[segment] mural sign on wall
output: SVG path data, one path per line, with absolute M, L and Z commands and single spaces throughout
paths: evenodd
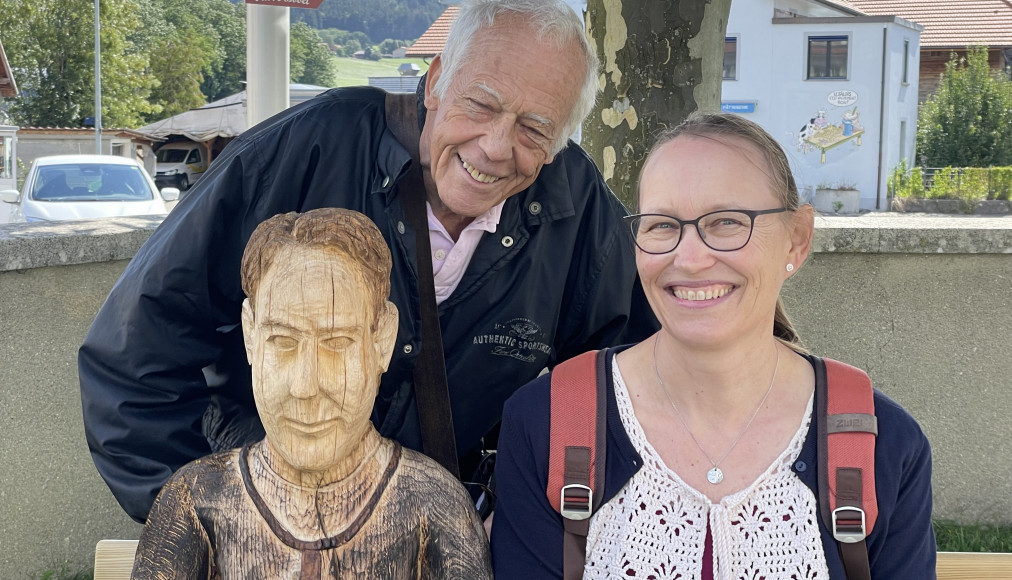
M 820 151 L 820 163 L 826 163 L 826 152 L 851 141 L 857 146 L 861 145 L 861 138 L 865 131 L 859 121 L 860 113 L 856 104 L 858 100 L 858 92 L 851 90 L 835 90 L 828 95 L 827 100 L 832 109 L 820 109 L 798 130 L 797 149 L 804 154 L 816 150 Z

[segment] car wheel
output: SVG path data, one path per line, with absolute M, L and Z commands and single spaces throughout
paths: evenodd
M 178 187 L 180 191 L 184 191 L 188 190 L 189 186 L 188 177 L 184 174 L 179 177 Z

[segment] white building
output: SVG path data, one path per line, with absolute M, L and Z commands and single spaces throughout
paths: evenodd
M 810 197 L 818 186 L 846 184 L 859 189 L 861 209 L 887 209 L 887 180 L 891 170 L 905 158 L 909 167 L 914 157 L 918 98 L 919 38 L 922 26 L 891 16 L 866 16 L 842 0 L 733 0 L 726 34 L 722 110 L 741 114 L 765 127 L 786 149 L 803 196 Z

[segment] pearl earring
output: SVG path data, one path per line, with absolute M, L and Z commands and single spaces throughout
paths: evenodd
M 793 264 L 792 263 L 788 263 L 786 266 L 787 273 L 788 272 L 793 272 L 793 271 L 795 268 Z

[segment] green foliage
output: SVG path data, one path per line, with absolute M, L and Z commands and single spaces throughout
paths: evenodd
M 303 22 L 296 22 L 290 26 L 290 75 L 292 82 L 309 84 L 327 87 L 332 87 L 336 82 L 336 69 L 333 57 L 317 32 Z
M 389 38 L 381 42 L 377 47 L 381 54 L 386 55 L 392 54 L 395 49 L 402 47 L 411 46 L 409 41 L 389 39 Z
M 957 58 L 955 54 L 947 65 L 938 89 L 921 107 L 918 121 L 917 150 L 921 153 L 923 165 L 933 167 L 948 166 L 979 167 L 1012 165 L 1012 79 L 990 71 L 986 47 L 975 47 L 970 49 L 965 58 Z
M 1012 167 L 1002 167 L 980 168 L 975 167 L 963 168 L 947 167 L 935 170 L 930 176 L 928 185 L 925 186 L 922 168 L 916 167 L 907 172 L 906 162 L 902 162 L 893 169 L 887 182 L 889 194 L 895 197 L 962 200 L 972 203 L 987 199 L 1008 200 L 1012 191 Z
M 38 580 L 93 580 L 93 574 L 90 570 L 71 571 L 71 562 L 65 562 L 57 569 L 50 569 L 41 573 Z
M 292 9 L 291 13 L 293 21 L 304 21 L 316 29 L 331 28 L 361 31 L 369 38 L 402 38 L 411 39 L 418 38 L 442 13 L 447 6 L 439 0 L 325 0 L 317 10 Z M 372 45 L 371 41 L 358 39 L 362 47 Z
M 1001 200 L 1007 200 L 1012 199 L 1012 167 L 998 167 L 991 168 L 990 177 L 990 186 L 991 198 Z
M 4 31 L 5 51 L 21 92 L 20 96 L 10 101 L 9 111 L 15 123 L 26 126 L 79 126 L 83 117 L 94 116 L 94 0 L 4 0 L 0 16 L 0 30 Z M 105 0 L 100 3 L 103 95 L 110 94 L 110 100 L 103 99 L 103 127 L 130 126 L 143 112 L 155 108 L 145 101 L 155 83 L 147 69 L 148 63 L 145 52 L 131 40 L 131 34 L 141 23 L 133 16 L 139 9 L 138 0 Z
M 1007 553 L 1012 552 L 1012 526 L 972 525 L 962 525 L 946 520 L 935 520 L 933 524 L 936 537 L 936 543 L 939 551 L 958 552 L 990 552 Z
M 147 51 L 132 40 L 131 34 L 143 26 L 138 15 L 138 3 L 134 0 L 102 0 L 100 8 L 101 30 L 102 126 L 115 128 L 134 127 L 144 124 L 144 119 L 161 113 L 163 107 L 149 98 L 160 81 L 151 73 Z

